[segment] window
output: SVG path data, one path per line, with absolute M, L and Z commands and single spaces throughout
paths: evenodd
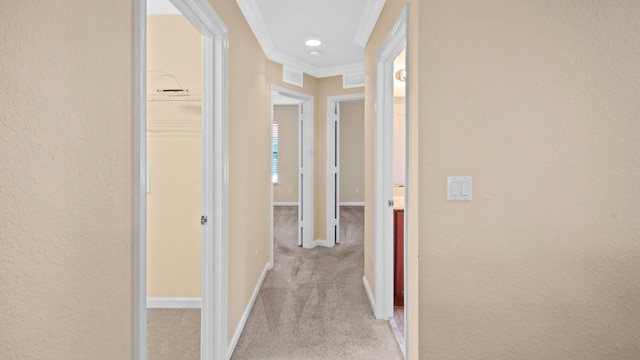
M 272 133 L 272 183 L 277 184 L 278 182 L 278 124 L 273 122 Z

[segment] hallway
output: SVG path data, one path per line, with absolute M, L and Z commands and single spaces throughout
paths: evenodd
M 296 243 L 297 207 L 275 207 L 274 212 L 275 266 L 267 275 L 261 290 L 233 356 L 232 360 L 278 359 L 371 359 L 400 360 L 402 356 L 388 322 L 375 320 L 362 283 L 363 267 L 364 207 L 343 207 L 341 211 L 341 244 L 331 248 L 301 249 Z

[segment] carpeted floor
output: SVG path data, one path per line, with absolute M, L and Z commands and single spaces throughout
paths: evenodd
M 148 309 L 148 325 L 147 329 L 148 335 L 147 343 L 148 355 L 148 360 L 200 360 L 200 309 Z
M 368 359 L 401 360 L 402 356 L 388 321 L 375 320 L 362 283 L 364 261 L 363 248 L 363 237 L 364 211 L 362 207 L 343 207 L 341 211 L 341 244 L 331 248 L 303 249 L 297 246 L 296 230 L 297 209 L 293 207 L 276 207 L 274 214 L 275 232 L 275 266 L 268 274 L 231 360 L 276 359 L 280 360 L 333 359 Z

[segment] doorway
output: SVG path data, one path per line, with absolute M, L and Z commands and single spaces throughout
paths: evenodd
M 300 205 L 300 146 L 301 140 L 300 136 L 302 104 L 301 100 L 273 93 L 272 98 L 272 167 L 273 217 L 273 229 L 274 245 L 283 242 L 293 246 L 302 246 L 299 223 Z
M 182 357 L 195 360 L 200 358 L 200 337 L 201 245 L 202 239 L 200 219 L 202 212 L 202 70 L 201 35 L 182 14 L 156 14 L 149 8 L 147 20 L 147 247 L 147 346 L 149 359 L 160 360 Z
M 201 166 L 200 216 L 194 220 L 200 223 L 201 266 L 200 297 L 200 359 L 223 359 L 227 354 L 226 286 L 227 282 L 227 184 L 223 173 L 227 166 L 227 106 L 226 102 L 227 86 L 227 29 L 206 0 L 171 0 L 169 4 L 185 16 L 201 35 L 202 53 L 202 81 L 200 99 L 201 105 L 200 128 L 202 141 L 200 146 Z M 134 273 L 135 307 L 134 311 L 135 333 L 134 345 L 135 359 L 147 360 L 147 244 L 147 190 L 152 191 L 152 186 L 147 155 L 147 131 L 153 127 L 147 127 L 147 102 L 149 93 L 147 86 L 148 69 L 147 64 L 147 0 L 137 0 L 135 4 L 136 10 L 135 37 L 135 128 L 136 132 L 135 145 L 135 248 Z M 173 86 L 163 85 L 155 92 L 157 96 L 186 94 L 185 88 L 180 84 Z M 169 82 L 177 76 L 165 71 L 163 78 Z
M 360 124 L 355 123 L 358 119 L 351 119 L 352 110 L 364 101 L 364 93 L 353 94 L 327 97 L 327 160 L 326 197 L 327 241 L 333 244 L 340 244 L 340 206 L 364 206 L 364 152 L 349 150 L 364 150 L 364 121 Z M 349 123 L 341 121 L 342 117 L 341 104 L 345 104 L 347 108 L 347 116 Z M 341 151 L 345 151 L 347 156 L 344 160 Z M 362 121 L 365 114 L 362 113 Z
M 394 320 L 394 287 L 400 282 L 397 287 L 401 288 L 399 300 L 408 299 L 407 242 L 407 228 L 410 208 L 408 198 L 410 189 L 407 185 L 394 187 L 394 151 L 400 159 L 404 153 L 404 160 L 395 161 L 404 164 L 406 168 L 395 171 L 398 178 L 408 179 L 408 133 L 409 129 L 406 125 L 406 115 L 397 122 L 405 125 L 404 131 L 397 131 L 394 137 L 394 111 L 404 108 L 404 114 L 408 114 L 408 100 L 398 107 L 394 100 L 394 81 L 402 79 L 398 87 L 405 89 L 404 99 L 408 98 L 406 92 L 406 75 L 409 70 L 405 62 L 397 58 L 407 50 L 407 28 L 408 8 L 405 7 L 382 46 L 376 58 L 376 80 L 375 84 L 376 114 L 376 135 L 374 213 L 375 222 L 374 229 L 374 242 L 375 314 L 378 319 Z M 406 359 L 407 357 L 408 336 L 407 332 L 410 310 L 407 301 L 403 301 L 402 332 L 398 342 Z M 404 141 L 404 146 L 394 150 L 394 139 L 396 143 Z M 394 61 L 404 65 L 404 69 L 394 69 Z
M 314 248 L 313 230 L 313 96 L 272 85 L 271 90 L 271 135 L 272 139 L 271 214 L 271 264 L 274 265 L 274 253 L 275 249 L 274 236 L 274 207 L 288 207 L 284 211 L 290 211 L 283 216 L 295 216 L 297 245 L 306 248 Z M 280 135 L 286 135 L 285 143 L 281 143 Z
M 406 301 L 405 297 L 404 272 L 404 262 L 405 234 L 407 230 L 405 226 L 405 204 L 407 139 L 406 124 L 406 52 L 404 49 L 395 59 L 393 63 L 393 110 L 392 145 L 393 191 L 393 250 L 393 314 L 390 323 L 400 346 L 403 347 L 406 339 L 404 325 L 404 308 Z

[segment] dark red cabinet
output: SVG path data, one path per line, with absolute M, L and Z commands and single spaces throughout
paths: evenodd
M 404 302 L 404 209 L 395 209 L 394 212 L 394 306 L 403 306 Z

